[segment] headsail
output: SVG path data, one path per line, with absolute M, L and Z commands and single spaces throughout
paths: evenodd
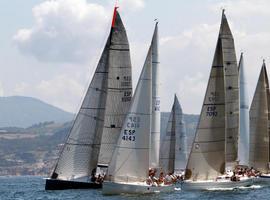
M 155 168 L 159 167 L 159 160 L 160 140 L 160 116 L 161 118 L 160 111 L 160 105 L 159 86 L 160 82 L 159 81 L 159 69 L 158 48 L 158 23 L 156 23 L 154 32 L 151 44 L 152 54 L 152 115 L 151 136 L 151 147 L 150 162 L 150 166 L 151 168 Z
M 128 40 L 124 26 L 118 12 L 115 8 L 111 31 L 111 43 L 109 48 L 108 71 L 108 84 L 105 117 L 101 146 L 99 160 L 98 162 L 101 164 L 109 164 L 116 144 L 127 112 L 130 106 L 132 95 L 132 83 L 131 64 L 129 46 Z
M 98 160 L 98 156 L 100 148 L 101 137 L 103 128 L 105 108 L 108 73 L 108 59 L 109 53 L 110 39 L 109 37 L 93 77 L 76 118 L 69 134 L 69 136 L 64 146 L 55 169 L 52 175 L 52 178 L 57 178 L 66 180 L 70 180 L 84 177 L 89 178 L 93 170 L 96 168 Z
M 250 166 L 249 165 L 249 104 L 248 99 L 247 84 L 245 75 L 244 62 L 243 57 L 243 53 L 241 53 L 241 55 L 239 63 L 239 69 L 240 89 L 240 133 L 238 143 L 238 160 L 240 165 Z
M 222 64 L 224 68 L 225 84 L 224 82 L 225 90 L 225 105 L 226 123 L 225 127 L 226 127 L 225 133 L 226 139 L 225 148 L 226 156 L 225 154 L 226 165 L 235 162 L 237 159 L 239 128 L 239 76 L 235 50 L 234 44 L 234 40 L 227 20 L 223 9 L 221 25 L 219 35 L 219 39 L 221 43 Z
M 160 166 L 165 173 L 165 174 L 174 173 L 175 163 L 175 154 L 176 134 L 176 129 L 175 131 L 176 125 L 176 121 L 175 110 L 177 98 L 175 95 L 173 106 L 171 110 L 171 111 L 167 125 L 166 133 L 161 141 L 162 141 L 160 151 Z
M 152 50 L 150 46 L 150 48 L 136 88 L 132 101 L 131 106 L 128 112 L 125 120 L 114 152 L 110 163 L 108 168 L 107 179 L 114 182 L 132 182 L 145 181 L 148 176 L 150 143 L 151 122 L 152 90 Z
M 222 45 L 221 40 L 218 40 L 209 80 L 199 121 L 191 151 L 188 162 L 185 177 L 186 179 L 199 180 L 208 180 L 215 179 L 219 175 L 223 173 L 225 169 L 225 100 L 224 77 L 223 57 L 222 50 Z
M 183 117 L 183 112 L 180 104 L 178 99 L 176 95 L 175 96 L 175 118 L 176 124 L 175 128 L 176 134 L 175 155 L 175 172 L 177 173 L 186 169 L 187 161 L 188 157 L 187 140 L 186 129 Z
M 250 146 L 249 161 L 250 166 L 255 168 L 265 173 L 269 172 L 269 160 L 270 162 L 269 155 L 270 157 L 269 148 L 270 148 L 269 141 L 270 113 L 270 100 L 269 85 L 267 73 L 265 63 L 263 63 L 258 82 L 256 88 L 252 103 L 251 102 L 250 115 Z
M 184 127 L 182 109 L 179 103 L 177 96 L 175 95 L 173 106 L 170 115 L 167 127 L 166 134 L 162 140 L 162 142 L 160 152 L 160 166 L 166 174 L 171 173 L 178 172 L 185 169 L 186 167 L 187 162 L 186 145 L 186 136 Z

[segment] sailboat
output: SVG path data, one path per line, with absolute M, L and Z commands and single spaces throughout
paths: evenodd
M 180 105 L 179 101 L 176 95 L 175 94 L 173 106 L 172 108 L 167 126 L 166 134 L 164 136 L 162 140 L 160 152 L 160 164 L 161 170 L 167 174 L 175 174 L 179 175 L 183 173 L 185 170 L 187 162 L 186 141 L 186 135 L 184 126 L 182 109 Z
M 132 92 L 131 73 L 131 65 L 128 42 L 125 30 L 119 14 L 115 7 L 110 33 L 94 74 L 76 118 L 61 152 L 56 165 L 50 177 L 46 181 L 45 189 L 48 190 L 92 188 L 101 188 L 102 185 L 100 181 L 95 180 L 96 178 L 102 136 L 104 131 L 108 126 L 112 129 L 119 129 L 123 121 L 123 116 L 130 104 Z M 113 106 L 119 110 L 116 111 L 112 109 Z M 119 114 L 118 117 L 114 115 Z M 105 120 L 109 118 L 111 120 Z
M 239 69 L 240 92 L 240 133 L 238 143 L 238 165 L 244 167 L 248 167 L 249 165 L 249 103 L 248 98 L 247 85 L 245 73 L 244 62 L 243 53 L 241 53 L 238 70 Z
M 151 151 L 151 126 L 152 118 L 151 120 L 152 112 L 152 74 L 153 70 L 152 59 L 152 55 L 153 45 L 151 44 L 133 97 L 130 108 L 126 117 L 116 146 L 111 160 L 103 187 L 103 194 L 111 195 L 125 193 L 151 193 L 159 191 L 171 191 L 173 186 L 154 186 L 146 183 L 149 176 L 149 171 Z M 157 28 L 157 24 L 156 22 L 155 33 Z
M 189 156 L 185 177 L 185 181 L 181 188 L 191 190 L 203 190 L 219 188 L 231 188 L 250 185 L 251 179 L 245 177 L 241 177 L 240 181 L 231 181 L 231 175 L 225 172 L 231 170 L 236 166 L 238 141 L 237 140 L 239 132 L 239 79 L 233 37 L 228 24 L 225 14 L 223 9 L 221 24 L 216 48 L 204 101 L 196 133 L 191 152 Z
M 258 170 L 262 173 L 258 181 L 268 181 L 270 184 L 270 157 L 269 159 L 270 152 L 269 148 L 270 148 L 269 140 L 270 114 L 270 96 L 268 76 L 267 74 L 265 62 L 264 61 L 261 70 L 253 99 L 251 104 L 250 113 L 250 133 L 249 162 L 250 166 L 257 170 Z

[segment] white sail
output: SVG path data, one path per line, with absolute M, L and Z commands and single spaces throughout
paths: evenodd
M 263 63 L 259 78 L 251 105 L 250 112 L 250 144 L 249 151 L 250 149 L 249 158 L 249 162 L 250 166 L 255 168 L 259 170 L 264 173 L 269 173 L 269 163 L 270 159 L 269 158 L 270 154 L 269 149 L 270 147 L 269 142 L 269 138 L 270 130 L 269 132 L 270 122 L 270 98 L 269 85 L 267 73 L 265 63 Z
M 175 167 L 174 171 L 177 173 L 186 169 L 187 162 L 188 156 L 187 138 L 185 125 L 183 117 L 183 112 L 180 104 L 178 99 L 176 95 L 175 96 L 175 123 L 176 121 L 175 130 L 176 134 L 175 158 Z
M 108 84 L 106 105 L 104 126 L 103 130 L 101 146 L 99 158 L 99 164 L 103 164 L 108 165 L 110 161 L 116 144 L 127 112 L 130 106 L 132 95 L 132 83 L 131 64 L 129 46 L 128 40 L 125 29 L 119 14 L 117 11 L 115 11 L 114 20 L 111 32 L 111 44 L 109 49 L 108 70 Z
M 235 50 L 234 44 L 234 40 L 227 20 L 223 10 L 222 16 L 222 20 L 219 35 L 219 39 L 221 43 L 222 49 L 222 64 L 224 67 L 225 84 L 224 82 L 225 90 L 225 106 L 226 122 L 225 139 L 226 137 L 225 150 L 226 153 L 225 158 L 226 162 L 226 166 L 230 166 L 231 163 L 235 163 L 237 159 L 238 144 L 239 130 L 239 76 Z
M 239 69 L 240 89 L 240 132 L 238 144 L 238 160 L 240 165 L 249 166 L 249 105 L 247 88 L 247 84 L 246 79 L 244 66 L 243 53 L 241 53 L 241 55 L 239 63 Z
M 160 86 L 159 77 L 159 69 L 158 48 L 158 23 L 156 23 L 154 32 L 151 44 L 152 54 L 152 116 L 151 137 L 151 147 L 150 162 L 150 166 L 151 168 L 155 168 L 159 167 L 159 159 L 160 139 L 160 117 L 161 119 L 160 110 L 160 103 L 159 84 Z
M 145 181 L 148 176 L 150 145 L 151 122 L 152 90 L 152 59 L 151 46 L 149 51 L 133 97 L 132 100 L 131 106 L 128 112 L 125 120 L 119 137 L 118 142 L 113 153 L 112 159 L 110 163 L 108 168 L 107 179 L 113 182 L 141 182 Z
M 89 178 L 92 172 L 92 170 L 96 168 L 97 164 L 102 132 L 103 128 L 105 108 L 108 73 L 108 54 L 110 43 L 110 38 L 109 38 L 106 45 L 99 62 L 80 109 L 77 115 L 66 142 L 58 160 L 58 162 L 52 175 L 52 178 L 67 180 L 71 180 L 84 177 Z
M 170 173 L 179 172 L 185 169 L 187 164 L 186 139 L 185 127 L 184 126 L 182 109 L 179 103 L 177 96 L 175 95 L 173 106 L 170 115 L 167 127 L 166 134 L 162 140 L 160 152 L 160 166 L 162 169 L 166 174 Z

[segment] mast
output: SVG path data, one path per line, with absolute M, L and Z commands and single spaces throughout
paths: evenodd
M 117 7 L 115 7 L 113 17 L 110 37 L 111 39 L 111 43 L 109 48 L 108 71 L 108 85 L 106 103 L 105 115 L 105 119 L 102 138 L 99 159 L 99 164 L 108 165 L 110 161 L 122 127 L 126 114 L 130 106 L 132 95 L 132 76 L 131 67 L 130 52 L 128 40 L 126 32 L 120 16 L 117 10 Z
M 154 33 L 152 39 L 151 45 L 152 53 L 152 105 L 152 116 L 151 137 L 151 144 L 150 163 L 150 167 L 153 168 L 158 168 L 159 166 L 159 160 L 160 140 L 160 116 L 161 118 L 160 111 L 160 100 L 159 87 L 160 83 L 159 78 L 159 62 L 158 41 L 158 22 L 156 22 L 155 27 Z
M 246 77 L 244 65 L 243 54 L 242 52 L 241 55 L 239 63 L 239 69 L 240 89 L 240 134 L 238 144 L 238 160 L 240 165 L 249 166 L 249 105 L 247 87 Z
M 270 147 L 269 142 L 270 112 L 270 102 L 269 83 L 266 68 L 265 62 L 263 62 L 259 78 L 254 95 L 251 105 L 250 112 L 250 134 L 249 163 L 251 167 L 253 167 L 263 173 L 269 173 L 269 160 L 270 162 L 269 155 L 270 157 L 269 149 Z
M 225 10 L 223 10 L 219 36 L 218 40 L 219 40 L 221 44 L 222 64 L 224 68 L 225 84 L 224 82 L 225 92 L 225 108 L 226 122 L 225 136 L 226 140 L 225 147 L 225 154 L 226 166 L 230 167 L 230 165 L 234 165 L 237 158 L 238 145 L 239 127 L 239 81 L 238 68 L 236 58 L 233 35 L 232 35 L 227 19 L 225 15 Z
M 126 117 L 114 152 L 110 163 L 108 169 L 108 173 L 107 177 L 110 181 L 117 182 L 144 182 L 148 178 L 150 145 L 151 122 L 152 106 L 152 52 L 151 54 L 152 48 L 150 47 L 134 94 L 131 105 Z

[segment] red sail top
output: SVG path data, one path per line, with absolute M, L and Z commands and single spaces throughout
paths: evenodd
M 114 11 L 112 21 L 112 27 L 116 26 L 115 25 L 116 16 L 118 7 L 114 7 Z

